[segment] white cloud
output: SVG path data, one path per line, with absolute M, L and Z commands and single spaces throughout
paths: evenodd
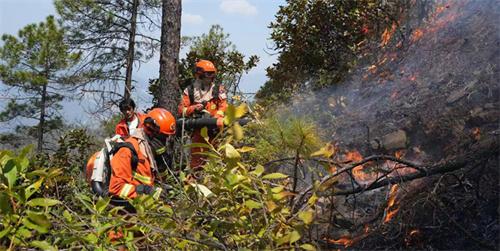
M 181 22 L 184 24 L 188 24 L 197 25 L 203 23 L 203 18 L 202 16 L 188 13 L 182 13 L 182 18 Z
M 257 8 L 249 3 L 247 0 L 222 0 L 221 5 L 220 3 L 220 8 L 223 12 L 231 14 L 239 14 L 248 16 L 252 16 L 257 14 Z

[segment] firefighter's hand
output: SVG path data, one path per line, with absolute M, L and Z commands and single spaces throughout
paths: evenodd
M 136 190 L 137 194 L 148 194 L 148 195 L 153 193 L 154 192 L 154 188 L 151 186 L 149 186 L 141 184 L 136 186 Z
M 203 104 L 195 104 L 197 105 L 193 105 L 195 111 L 199 111 L 198 112 L 203 110 L 204 108 Z

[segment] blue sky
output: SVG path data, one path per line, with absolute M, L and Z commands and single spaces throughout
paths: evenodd
M 210 26 L 216 24 L 221 25 L 226 33 L 230 34 L 229 40 L 233 42 L 237 49 L 247 56 L 256 55 L 260 57 L 260 61 L 257 67 L 252 70 L 242 78 L 240 86 L 244 92 L 255 92 L 266 80 L 265 69 L 275 61 L 277 57 L 267 54 L 274 52 L 267 48 L 272 47 L 272 41 L 268 40 L 270 31 L 267 27 L 274 17 L 280 6 L 285 4 L 285 0 L 183 0 L 183 11 L 181 32 L 183 36 L 197 36 L 207 32 Z M 47 15 L 54 15 L 55 13 L 52 0 L 0 0 L 0 33 L 17 34 L 18 30 L 28 24 L 43 21 Z M 134 78 L 138 83 L 137 89 L 133 96 L 139 102 L 139 108 L 145 108 L 149 106 L 150 97 L 146 92 L 148 79 L 157 77 L 158 67 L 158 60 L 156 56 L 148 63 L 141 66 L 134 74 Z M 82 121 L 82 115 L 78 116 L 74 111 L 76 104 L 67 104 L 63 113 L 69 117 L 75 116 Z M 0 104 L 5 104 L 5 94 L 1 94 Z M 83 119 L 82 123 L 86 123 L 88 119 Z M 181 58 L 185 53 L 181 52 Z

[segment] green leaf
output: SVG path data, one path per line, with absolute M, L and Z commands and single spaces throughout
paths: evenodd
M 314 193 L 309 199 L 307 203 L 308 203 L 309 206 L 312 206 L 317 202 L 318 198 L 316 194 Z
M 278 186 L 273 188 L 270 190 L 274 193 L 279 193 L 284 190 L 284 186 Z
M 289 243 L 292 244 L 300 239 L 301 237 L 300 233 L 298 231 L 294 231 L 289 234 L 290 235 L 289 238 Z
M 88 242 L 92 244 L 96 244 L 98 240 L 97 236 L 95 234 L 91 233 L 89 233 L 84 239 Z
M 261 178 L 264 179 L 280 179 L 287 178 L 288 176 L 284 174 L 280 173 L 271 173 L 266 175 L 265 175 Z
M 67 222 L 72 222 L 73 219 L 71 213 L 70 215 L 69 211 L 65 210 L 64 209 L 63 216 Z
M 326 158 L 330 158 L 335 154 L 337 149 L 331 143 L 327 143 L 326 145 L 319 150 L 315 152 L 310 155 L 311 157 L 322 156 Z
M 18 172 L 16 163 L 15 159 L 8 159 L 5 164 L 2 168 L 4 177 L 6 178 L 8 183 L 8 187 L 11 188 L 13 187 L 17 179 L 17 174 Z
M 316 249 L 313 245 L 309 244 L 304 244 L 299 247 L 307 251 L 316 251 Z
M 205 186 L 204 185 L 191 183 L 192 188 L 193 187 L 206 198 L 208 198 L 214 196 L 214 193 L 209 189 Z
M 277 240 L 277 244 L 278 246 L 282 245 L 286 243 L 289 243 L 290 237 L 290 235 L 288 234 L 282 237 Z
M 292 196 L 296 194 L 293 193 L 288 191 L 285 191 L 275 194 L 272 195 L 272 198 L 276 200 L 280 200 L 288 196 Z
M 43 182 L 44 178 L 42 178 L 33 183 L 25 189 L 26 200 L 27 199 L 29 199 L 34 193 L 38 191 L 41 186 Z
M 200 132 L 201 136 L 205 139 L 205 142 L 209 142 L 208 130 L 207 127 L 203 127 Z
M 193 143 L 186 146 L 192 148 L 198 147 L 210 149 L 211 147 L 211 146 L 205 143 Z
M 248 109 L 247 105 L 244 103 L 241 104 L 236 108 L 234 113 L 234 117 L 237 119 L 241 117 L 247 113 Z
M 6 228 L 1 231 L 0 232 L 0 239 L 1 239 L 8 234 L 9 234 L 12 229 L 12 227 L 8 225 L 7 224 Z
M 58 200 L 45 198 L 36 198 L 27 202 L 27 205 L 32 207 L 39 206 L 48 207 L 56 205 L 62 203 Z
M 298 217 L 307 225 L 308 225 L 313 221 L 314 215 L 312 211 L 302 211 L 304 212 L 299 212 Z
M 23 219 L 23 222 L 24 226 L 37 231 L 43 234 L 48 232 L 48 229 L 51 225 L 50 221 L 48 220 L 47 216 L 42 213 L 38 213 L 30 211 L 28 211 L 28 217 Z
M 54 251 L 58 249 L 52 246 L 48 243 L 45 241 L 33 241 L 29 244 L 32 246 L 38 248 L 42 250 Z
M 224 123 L 225 125 L 229 125 L 233 123 L 235 119 L 235 112 L 236 114 L 235 107 L 232 105 L 228 105 L 227 110 L 226 108 L 224 119 Z
M 233 174 L 235 173 L 228 172 L 225 177 L 229 185 L 232 186 L 238 183 L 245 178 L 241 175 Z
M 32 231 L 31 231 L 24 227 L 22 227 L 17 231 L 16 235 L 21 236 L 26 239 L 27 238 L 31 238 L 32 236 Z
M 254 151 L 255 151 L 255 148 L 247 146 L 244 146 L 242 147 L 238 149 L 237 148 L 238 152 L 243 153 Z
M 110 201 L 110 198 L 105 198 L 107 199 L 99 199 L 99 200 L 96 204 L 96 208 L 97 212 L 102 213 L 106 208 Z
M 243 129 L 238 123 L 234 123 L 232 129 L 235 140 L 240 140 L 242 139 L 244 135 L 243 133 Z
M 256 167 L 256 168 L 254 171 L 250 172 L 258 177 L 264 172 L 264 167 L 261 165 L 259 164 Z
M 239 160 L 241 157 L 238 151 L 230 144 L 226 144 L 225 147 L 225 154 L 226 158 L 230 159 L 231 160 Z
M 29 165 L 29 159 L 25 158 L 22 158 L 18 157 L 17 159 L 18 167 L 18 171 L 22 173 L 24 173 Z
M 257 202 L 253 200 L 246 200 L 244 204 L 245 204 L 245 206 L 251 209 L 257 209 L 262 207 L 261 203 Z
M 10 201 L 10 197 L 8 194 L 4 192 L 0 192 L 0 213 L 3 215 L 10 214 L 12 211 L 12 209 Z

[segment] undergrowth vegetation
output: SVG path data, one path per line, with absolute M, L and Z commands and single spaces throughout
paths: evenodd
M 37 248 L 45 250 L 68 249 L 98 249 L 107 250 L 125 246 L 131 250 L 145 248 L 157 250 L 172 249 L 197 250 L 216 249 L 247 250 L 300 248 L 314 251 L 316 246 L 304 237 L 314 219 L 314 201 L 299 210 L 291 210 L 289 200 L 295 195 L 290 188 L 296 181 L 287 175 L 264 169 L 265 162 L 281 157 L 295 157 L 306 158 L 320 147 L 315 127 L 303 119 L 281 119 L 274 117 L 260 123 L 259 130 L 251 127 L 244 129 L 234 122 L 246 112 L 245 106 L 228 108 L 227 126 L 218 146 L 202 144 L 211 150 L 206 154 L 209 160 L 200 179 L 195 183 L 184 183 L 185 172 L 180 171 L 177 178 L 167 173 L 161 175 L 162 182 L 172 187 L 156 201 L 150 196 L 142 196 L 130 201 L 138 213 L 132 214 L 126 213 L 123 208 L 110 205 L 110 198 L 99 198 L 91 193 L 82 173 L 82 167 L 90 154 L 98 147 L 84 130 L 75 130 L 62 137 L 59 143 L 59 150 L 49 155 L 33 155 L 29 146 L 16 153 L 9 151 L 0 151 L 0 211 L 0 248 Z M 110 233 L 120 234 L 121 238 L 110 240 Z M 244 136 L 245 129 L 252 136 Z

